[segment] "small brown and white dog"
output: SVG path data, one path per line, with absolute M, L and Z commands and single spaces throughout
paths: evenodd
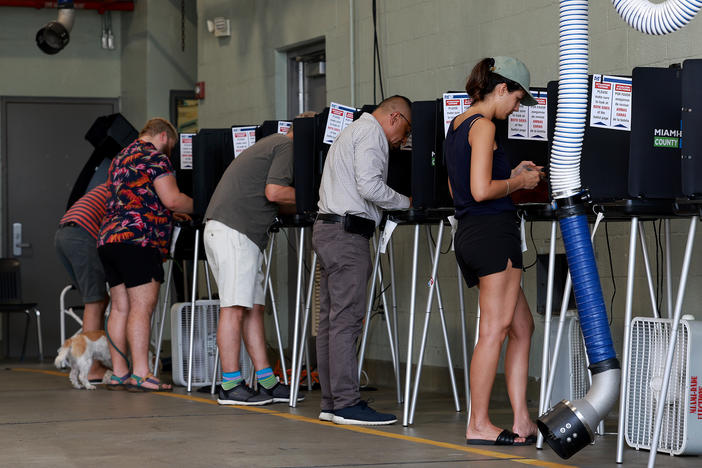
M 67 366 L 71 368 L 69 378 L 74 388 L 79 389 L 84 387 L 89 390 L 94 390 L 96 387 L 88 380 L 88 375 L 95 360 L 99 361 L 105 366 L 111 368 L 112 364 L 106 337 L 103 330 L 80 333 L 66 340 L 62 346 L 58 349 L 58 355 L 54 362 L 55 366 L 60 369 Z M 108 369 L 103 377 L 102 382 L 105 383 L 111 378 L 112 372 Z

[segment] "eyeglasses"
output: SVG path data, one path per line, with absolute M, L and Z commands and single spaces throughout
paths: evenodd
M 411 130 L 411 123 L 409 121 L 402 113 L 398 112 L 396 113 L 403 118 L 407 123 L 408 125 L 408 129 Z
M 402 119 L 404 119 L 408 126 L 407 132 L 406 133 L 406 137 L 410 137 L 409 136 L 411 132 L 411 124 L 409 121 L 402 113 L 398 112 L 397 113 L 398 115 L 402 117 Z

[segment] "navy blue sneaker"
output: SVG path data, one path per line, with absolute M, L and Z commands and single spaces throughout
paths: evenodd
M 395 423 L 397 419 L 394 415 L 390 414 L 379 413 L 369 407 L 366 401 L 361 400 L 358 404 L 338 410 L 334 410 L 332 421 L 337 424 L 346 425 L 387 425 Z

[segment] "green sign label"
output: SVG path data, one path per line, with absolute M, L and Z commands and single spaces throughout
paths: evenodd
M 654 135 L 653 146 L 659 148 L 681 148 L 681 140 L 683 136 L 682 130 L 668 129 L 654 129 Z
M 679 138 L 672 137 L 668 137 L 654 136 L 654 147 L 673 148 L 679 148 Z

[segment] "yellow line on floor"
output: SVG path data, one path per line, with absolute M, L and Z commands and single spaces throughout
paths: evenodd
M 322 425 L 355 432 L 406 441 L 465 452 L 500 459 L 507 459 L 517 463 L 550 468 L 569 468 L 575 466 L 517 456 L 506 453 L 470 447 L 428 439 L 383 431 L 362 426 L 338 425 L 316 419 L 260 407 L 234 405 L 230 407 L 252 412 L 261 413 L 297 421 Z M 213 399 L 175 393 L 158 392 L 153 395 L 169 397 L 213 405 L 219 404 Z M 14 371 L 39 373 L 64 377 L 68 374 L 55 371 L 38 369 L 20 368 L 10 368 Z
M 67 372 L 63 372 L 50 370 L 39 369 L 23 368 L 10 368 L 10 370 L 15 371 L 23 372 L 38 373 L 57 376 L 65 377 L 69 375 Z
M 299 415 L 281 412 L 265 408 L 249 406 L 242 406 L 232 405 L 231 407 L 248 411 L 262 413 L 297 421 L 316 424 L 372 435 L 445 448 L 501 459 L 507 459 L 519 463 L 550 468 L 570 468 L 574 466 L 517 456 L 511 454 L 465 446 L 428 439 L 383 431 L 362 426 L 338 425 Z M 174 393 L 155 393 L 156 395 L 184 399 L 209 404 L 218 404 L 215 400 L 199 397 Z

